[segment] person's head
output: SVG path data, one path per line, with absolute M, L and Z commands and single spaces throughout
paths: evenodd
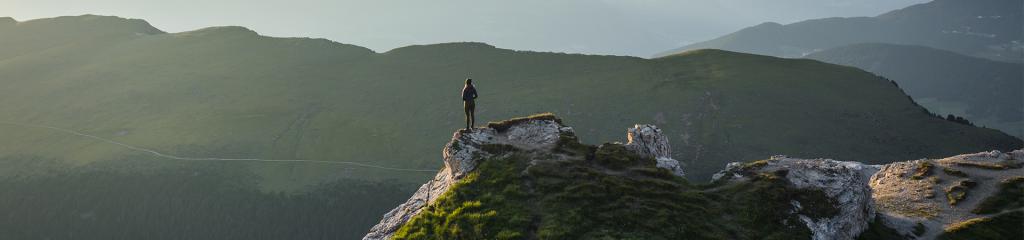
M 465 82 L 466 85 L 472 85 L 472 80 L 471 78 L 467 78 Z

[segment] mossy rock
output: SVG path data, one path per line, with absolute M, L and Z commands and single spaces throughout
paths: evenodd
M 654 160 L 637 156 L 620 144 L 606 144 L 600 147 L 589 147 L 594 157 L 588 160 L 584 155 L 563 155 L 559 161 L 534 161 L 539 157 L 550 156 L 519 152 L 486 160 L 475 170 L 450 188 L 448 192 L 407 223 L 394 235 L 394 239 L 810 239 L 811 233 L 792 211 L 791 200 L 800 201 L 803 208 L 798 213 L 815 218 L 828 217 L 838 212 L 824 192 L 791 188 L 785 178 L 772 174 L 749 181 L 721 183 L 714 185 L 692 185 L 685 180 L 654 166 Z
M 503 132 L 507 130 L 513 126 L 529 121 L 536 120 L 549 120 L 554 121 L 559 124 L 562 124 L 562 120 L 554 115 L 553 113 L 540 113 L 524 117 L 514 118 L 502 121 L 496 122 L 489 122 L 487 127 L 494 129 L 499 132 Z

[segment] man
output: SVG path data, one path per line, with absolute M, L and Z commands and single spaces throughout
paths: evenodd
M 467 125 L 466 130 L 471 130 L 475 123 L 475 99 L 478 97 L 476 89 L 472 83 L 472 79 L 466 79 L 464 87 L 462 91 L 462 98 L 464 102 L 464 109 L 466 117 L 466 123 Z

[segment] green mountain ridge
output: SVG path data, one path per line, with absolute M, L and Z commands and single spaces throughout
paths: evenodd
M 0 180 L 35 186 L 52 186 L 43 183 L 76 180 L 83 189 L 106 181 L 61 177 L 87 175 L 94 171 L 112 171 L 142 178 L 139 184 L 153 182 L 145 173 L 165 171 L 235 173 L 244 177 L 205 180 L 196 184 L 215 186 L 229 196 L 232 188 L 286 195 L 316 191 L 321 184 L 392 181 L 399 185 L 423 182 L 430 174 L 359 167 L 342 161 L 398 168 L 437 169 L 440 165 L 436 143 L 449 139 L 452 130 L 464 125 L 458 92 L 465 77 L 475 78 L 479 92 L 477 122 L 549 110 L 568 119 L 588 119 L 572 124 L 585 144 L 620 140 L 617 129 L 645 121 L 663 127 L 675 150 L 673 157 L 686 165 L 690 180 L 704 181 L 728 162 L 752 160 L 778 154 L 812 158 L 820 156 L 874 163 L 1021 147 L 1021 140 L 997 131 L 963 125 L 932 117 L 890 82 L 858 69 L 803 59 L 785 59 L 716 50 L 695 51 L 659 59 L 515 51 L 478 43 L 458 43 L 411 46 L 380 53 L 361 47 L 320 39 L 267 37 L 239 27 L 219 27 L 180 33 L 164 33 L 140 26 L 138 21 L 112 17 L 84 16 L 26 21 L 0 31 L 0 122 L 28 123 L 70 130 L 162 153 L 195 158 L 243 158 L 334 161 L 338 164 L 286 162 L 224 162 L 176 161 L 109 142 L 47 128 L 0 124 Z M 352 209 L 378 209 L 405 196 L 388 191 L 378 194 L 380 203 L 355 199 L 340 206 L 316 201 L 301 209 L 311 218 L 338 224 L 365 225 L 378 218 Z M 96 201 L 77 203 L 70 201 L 51 206 L 55 213 L 17 212 L 37 232 L 82 233 L 82 229 L 53 229 L 52 218 L 77 218 Z M 216 216 L 165 214 L 189 210 L 169 205 L 162 210 L 138 209 L 152 221 L 173 219 L 176 224 L 167 228 L 213 232 L 213 226 L 195 225 Z M 164 191 L 201 199 L 192 189 L 163 187 L 147 191 Z M 12 200 L 10 209 L 39 207 L 29 198 Z M 262 232 L 268 225 L 248 225 L 236 230 L 241 235 Z M 67 198 L 102 199 L 105 193 L 76 192 Z M 327 214 L 315 210 L 328 207 L 361 214 Z M 363 234 L 321 231 L 331 237 L 350 238 Z M 355 192 L 373 192 L 374 185 L 353 184 Z M 97 224 L 114 224 L 112 218 L 97 218 Z M 224 208 L 247 207 L 211 202 Z M 300 206 L 302 202 L 289 202 L 280 206 Z M 58 191 L 37 196 L 62 196 Z M 280 227 L 298 230 L 297 224 Z M 0 230 L 0 237 L 14 235 Z
M 457 103 L 451 96 L 459 84 L 444 84 L 468 77 L 481 78 L 481 120 L 545 109 L 569 116 L 618 116 L 597 124 L 583 124 L 581 135 L 600 141 L 613 137 L 602 133 L 614 123 L 648 122 L 695 125 L 694 132 L 672 132 L 674 144 L 687 149 L 688 156 L 676 156 L 696 170 L 693 176 L 703 178 L 711 174 L 700 169 L 717 169 L 727 159 L 745 159 L 768 154 L 822 155 L 826 152 L 847 159 L 871 159 L 869 152 L 895 151 L 905 158 L 994 149 L 1013 149 L 1020 141 L 988 130 L 978 131 L 929 117 L 886 81 L 859 70 L 804 60 L 791 60 L 719 51 L 705 50 L 660 59 L 525 52 L 506 50 L 479 43 L 457 43 L 406 47 L 379 54 L 357 46 L 312 39 L 263 37 L 238 27 L 220 27 L 175 34 L 133 35 L 111 41 L 84 41 L 65 48 L 43 50 L 0 60 L 0 75 L 8 84 L 3 103 L 48 103 L 44 105 L 13 104 L 4 117 L 10 121 L 39 122 L 101 134 L 116 140 L 162 149 L 174 149 L 182 145 L 235 146 L 229 155 L 246 156 L 302 157 L 314 159 L 392 159 L 383 165 L 436 167 L 435 159 L 418 157 L 436 151 L 428 147 L 408 146 L 400 141 L 421 142 L 406 136 L 423 136 L 427 139 L 443 138 L 447 130 L 420 125 L 429 121 L 455 127 L 463 120 Z M 792 142 L 830 142 L 815 132 L 799 128 L 802 119 L 811 119 L 832 132 L 849 136 L 841 141 L 886 141 L 907 138 L 890 144 L 920 144 L 916 147 L 891 146 L 845 153 L 839 149 L 808 150 L 785 145 Z M 118 155 L 121 149 L 92 144 L 81 150 L 104 152 L 96 155 L 76 153 L 69 155 L 87 162 Z M 960 144 L 914 137 L 919 134 L 966 134 Z M 304 145 L 265 147 L 289 134 Z M 725 145 L 741 146 L 756 152 L 718 155 Z M 761 135 L 782 138 L 779 146 L 757 139 Z M 398 152 L 372 148 L 398 145 L 413 148 Z M 881 136 L 866 130 L 877 127 L 893 128 Z M 47 153 L 28 147 L 8 153 Z M 24 133 L 25 137 L 47 143 L 36 134 Z M 7 36 L 32 34 L 19 28 Z M 108 135 L 126 129 L 130 132 L 122 136 Z M 912 120 L 910 125 L 900 125 L 898 119 Z M 417 115 L 418 119 L 405 118 L 406 114 Z M 272 125 L 281 132 L 266 131 Z M 772 129 L 785 131 L 755 133 Z
M 947 51 L 925 47 L 872 43 L 866 43 L 834 48 L 811 54 L 805 57 L 836 64 L 858 67 L 893 80 L 918 102 L 940 115 L 952 114 L 965 117 L 978 125 L 995 128 L 1019 137 L 1024 136 L 1024 92 L 1024 65 L 1000 62 L 966 56 Z
M 851 44 L 873 42 L 910 45 L 919 45 L 952 51 L 966 55 L 1004 61 L 1020 63 L 1024 58 L 1022 18 L 1022 2 L 1015 0 L 936 0 L 926 3 L 918 4 L 872 17 L 830 18 L 808 20 L 790 24 L 766 23 L 751 27 L 714 39 L 666 51 L 656 56 L 664 56 L 689 50 L 710 48 L 782 57 L 800 57 L 818 51 Z

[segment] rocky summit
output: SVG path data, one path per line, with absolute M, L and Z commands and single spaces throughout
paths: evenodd
M 530 119 L 516 119 L 501 125 L 495 125 L 491 127 L 457 131 L 443 149 L 444 168 L 438 172 L 436 176 L 418 189 L 410 199 L 386 214 L 381 222 L 373 227 L 363 239 L 387 239 L 400 227 L 419 212 L 428 204 L 432 203 L 455 182 L 464 177 L 466 173 L 474 170 L 481 160 L 498 154 L 502 151 L 494 149 L 503 146 L 510 146 L 520 149 L 526 149 L 548 151 L 553 148 L 563 135 L 572 137 L 573 133 L 572 128 L 561 125 L 560 121 L 551 115 L 534 116 Z
M 489 123 L 487 127 L 456 131 L 442 151 L 444 166 L 433 179 L 421 186 L 409 200 L 387 213 L 363 239 L 678 239 L 682 237 L 697 239 L 962 239 L 980 234 L 1013 234 L 1006 223 L 1019 220 L 1022 206 L 1020 195 L 1024 186 L 1021 168 L 1022 150 L 1005 153 L 994 151 L 933 160 L 918 160 L 882 165 L 873 165 L 828 159 L 805 159 L 777 156 L 765 160 L 729 163 L 710 183 L 691 184 L 684 178 L 685 166 L 674 160 L 667 138 L 656 125 L 638 124 L 626 129 L 626 143 L 613 142 L 594 146 L 581 144 L 573 129 L 550 113 Z

